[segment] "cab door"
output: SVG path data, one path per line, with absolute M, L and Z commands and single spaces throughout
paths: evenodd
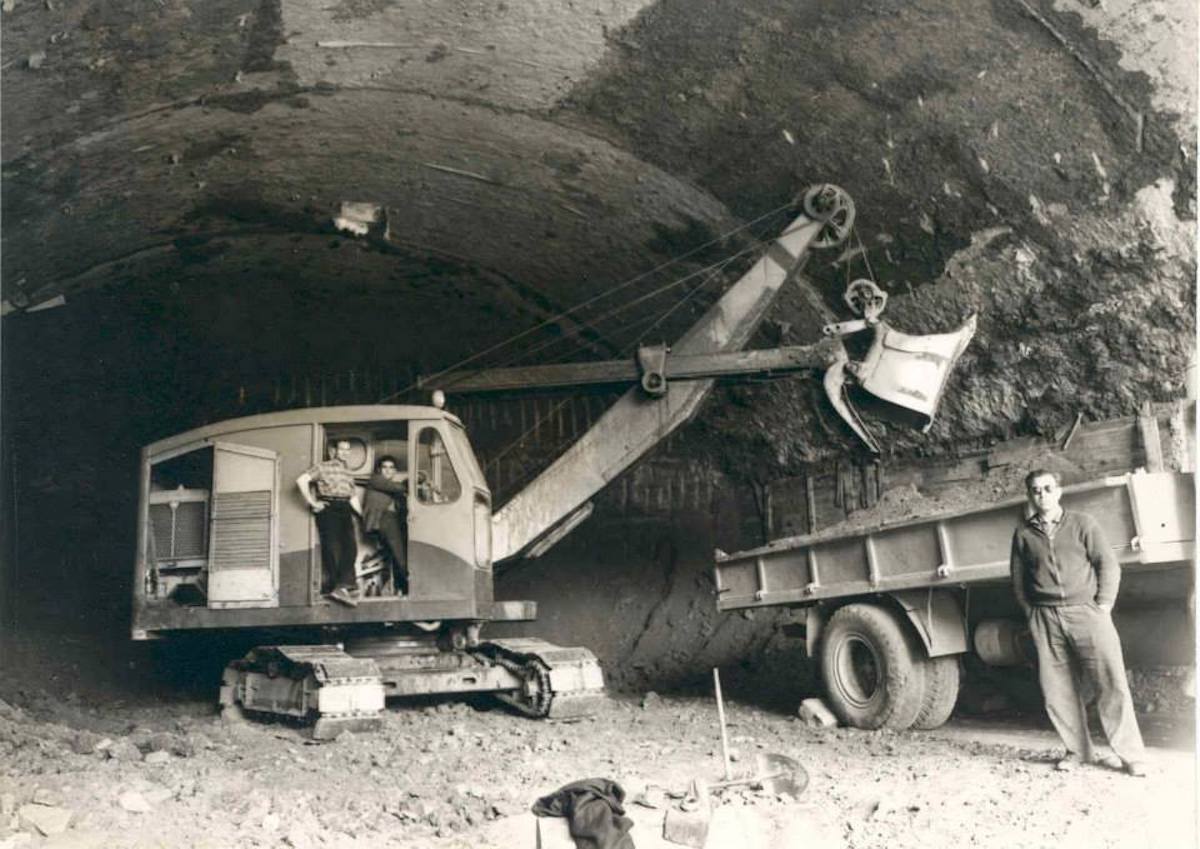
M 214 442 L 209 551 L 208 608 L 278 607 L 278 516 L 279 458 L 276 452 L 262 448 Z
M 473 532 L 472 499 L 464 486 L 460 462 L 453 460 L 440 421 L 412 422 L 414 432 L 409 441 L 408 554 L 410 574 L 410 596 L 415 598 L 474 599 L 473 563 L 475 544 Z

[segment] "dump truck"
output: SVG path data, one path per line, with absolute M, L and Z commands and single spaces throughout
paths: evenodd
M 484 639 L 480 631 L 487 623 L 534 620 L 535 603 L 494 599 L 494 565 L 543 552 L 587 517 L 593 496 L 694 414 L 718 378 L 823 370 L 830 403 L 855 433 L 865 433 L 848 397 L 851 384 L 882 394 L 899 386 L 909 414 L 928 424 L 956 360 L 974 329 L 973 319 L 953 333 L 911 338 L 889 330 L 878 319 L 878 288 L 856 287 L 855 302 L 867 301 L 865 319 L 812 345 L 761 351 L 741 351 L 810 248 L 842 244 L 854 222 L 854 203 L 837 187 L 822 183 L 798 196 L 796 217 L 762 255 L 673 346 L 646 346 L 628 361 L 442 373 L 423 386 L 435 392 L 433 405 L 366 405 L 289 410 L 217 422 L 154 442 L 142 449 L 132 625 L 134 640 L 160 639 L 186 633 L 251 632 L 271 640 L 225 668 L 219 700 L 225 713 L 286 716 L 313 723 L 317 737 L 376 724 L 386 698 L 443 693 L 489 693 L 531 717 L 563 717 L 588 711 L 603 690 L 603 674 L 592 652 L 531 639 Z M 542 386 L 631 385 L 576 443 L 498 510 L 462 421 L 445 409 L 442 394 Z M 390 583 L 384 552 L 358 527 L 356 571 L 362 596 L 354 607 L 327 598 L 317 529 L 308 505 L 292 482 L 319 460 L 333 442 L 349 447 L 344 463 L 362 491 L 381 456 L 393 457 L 406 481 L 408 592 Z M 871 354 L 864 363 L 851 362 L 839 337 L 862 330 L 876 331 Z
M 832 528 L 733 553 L 717 551 L 714 565 L 718 608 L 724 612 L 786 607 L 796 611 L 787 632 L 801 639 L 806 656 L 817 664 L 828 705 L 843 724 L 861 728 L 932 729 L 949 719 L 959 692 L 964 658 L 969 654 L 992 666 L 1019 666 L 1030 660 L 1029 634 L 1011 591 L 1009 563 L 1013 532 L 1026 510 L 1023 496 L 1006 500 L 849 529 Z M 1133 471 L 1065 486 L 1062 507 L 1089 513 L 1098 520 L 1122 568 L 1122 582 L 1115 615 L 1122 631 L 1122 616 L 1140 608 L 1159 618 L 1165 601 L 1182 611 L 1181 601 L 1194 596 L 1195 494 L 1193 473 Z

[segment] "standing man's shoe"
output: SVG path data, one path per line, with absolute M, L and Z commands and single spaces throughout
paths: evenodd
M 348 589 L 344 587 L 337 587 L 330 594 L 330 598 L 338 602 L 351 607 L 358 607 L 358 601 Z
M 1124 761 L 1122 767 L 1123 771 L 1128 775 L 1134 777 L 1145 777 L 1147 773 L 1144 763 L 1136 761 Z
M 1083 762 L 1078 754 L 1070 752 L 1056 762 L 1055 767 L 1056 771 L 1067 772 L 1075 770 Z

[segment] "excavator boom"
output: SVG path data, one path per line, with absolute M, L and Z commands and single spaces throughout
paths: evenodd
M 561 523 L 569 522 L 599 491 L 695 414 L 713 386 L 714 378 L 676 382 L 660 397 L 649 396 L 639 387 L 631 388 L 571 447 L 493 516 L 493 560 L 497 563 L 521 554 Z M 736 351 L 743 348 L 776 299 L 786 280 L 797 270 L 810 247 L 838 244 L 847 234 L 853 219 L 853 204 L 843 190 L 827 185 L 811 188 L 805 196 L 804 213 L 795 218 L 764 254 L 671 348 L 676 355 L 694 355 Z

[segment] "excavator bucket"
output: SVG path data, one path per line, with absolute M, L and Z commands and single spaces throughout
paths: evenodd
M 853 393 L 858 405 L 880 417 L 925 431 L 930 427 L 951 372 L 975 332 L 977 318 L 973 315 L 956 332 L 917 336 L 898 331 L 880 320 L 873 325 L 874 339 L 865 357 L 860 363 L 838 358 L 826 372 L 824 382 L 827 395 L 837 412 L 874 453 L 879 453 L 879 448 L 859 417 L 848 390 L 852 386 L 858 390 Z M 862 326 L 861 321 L 847 324 Z
M 875 399 L 889 406 L 883 407 L 872 403 L 873 411 L 924 431 L 930 427 L 951 372 L 976 330 L 976 318 L 973 314 L 958 330 L 949 333 L 918 336 L 901 332 L 881 321 L 876 325 L 874 339 L 864 360 L 853 368 L 857 385 Z

